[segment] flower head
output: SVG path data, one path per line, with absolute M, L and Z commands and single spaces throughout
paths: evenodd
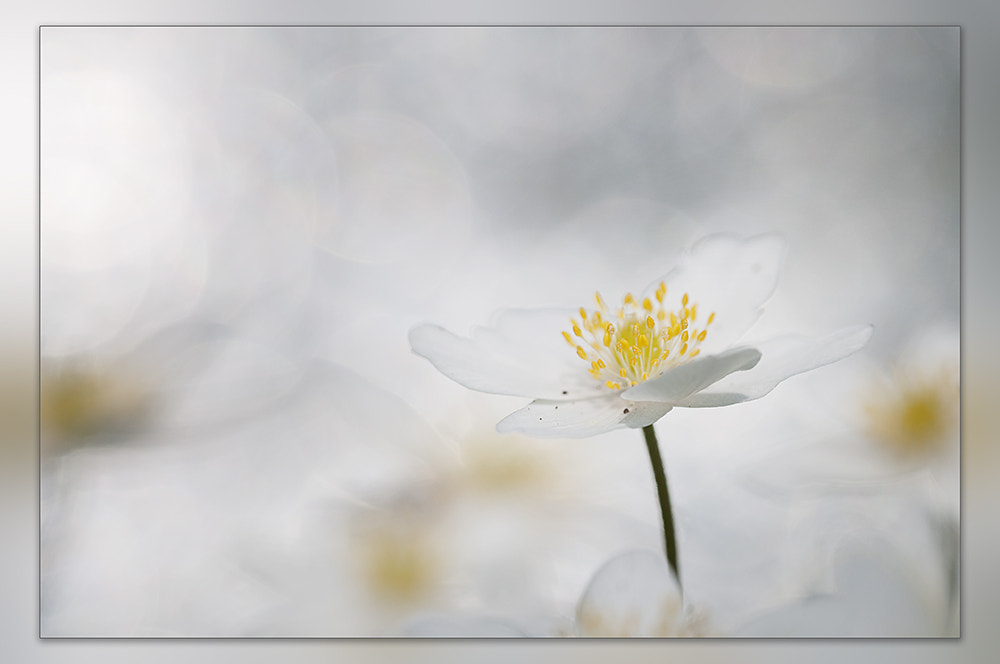
M 772 234 L 743 240 L 729 235 L 713 235 L 695 244 L 678 266 L 639 295 L 625 294 L 620 306 L 612 309 L 598 292 L 593 310 L 509 310 L 499 313 L 492 327 L 476 329 L 471 338 L 461 338 L 431 323 L 414 327 L 409 336 L 412 349 L 453 380 L 478 391 L 535 398 L 530 404 L 501 420 L 496 429 L 553 437 L 585 437 L 621 427 L 640 428 L 651 424 L 675 407 L 725 406 L 762 397 L 787 377 L 839 360 L 861 349 L 871 335 L 871 326 L 846 328 L 822 338 L 785 337 L 751 345 L 737 343 L 758 318 L 776 283 L 783 243 Z

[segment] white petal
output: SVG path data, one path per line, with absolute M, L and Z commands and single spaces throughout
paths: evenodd
M 697 242 L 676 268 L 650 286 L 647 293 L 652 293 L 662 280 L 667 286 L 667 293 L 664 303 L 671 307 L 679 306 L 682 296 L 687 292 L 692 303 L 697 303 L 698 316 L 695 323 L 700 328 L 712 312 L 716 314 L 702 347 L 702 353 L 713 354 L 730 347 L 743 336 L 761 315 L 763 303 L 769 298 L 776 287 L 785 243 L 776 235 L 763 235 L 745 239 L 730 235 L 721 234 L 708 236 Z
M 845 328 L 819 339 L 796 336 L 784 337 L 756 344 L 761 353 L 761 361 L 750 371 L 730 375 L 700 392 L 693 394 L 674 405 L 688 407 L 709 407 L 729 405 L 759 398 L 767 394 L 780 382 L 791 376 L 823 366 L 844 358 L 860 350 L 868 341 L 872 333 L 872 327 L 867 325 Z
M 616 392 L 602 397 L 572 401 L 537 400 L 506 417 L 497 424 L 497 431 L 503 433 L 516 431 L 539 437 L 560 438 L 582 438 L 606 432 L 621 427 L 640 428 L 656 421 L 671 409 L 670 405 L 656 402 L 636 402 L 625 400 Z
M 748 370 L 755 366 L 761 358 L 761 353 L 755 348 L 736 348 L 717 355 L 701 357 L 671 369 L 659 376 L 650 379 L 623 392 L 622 397 L 629 399 L 647 401 L 657 401 L 672 404 L 676 403 L 694 393 L 704 389 L 733 372 Z
M 924 587 L 926 580 L 915 574 L 901 554 L 874 532 L 861 532 L 866 538 L 865 542 L 842 545 L 835 555 L 835 574 L 838 586 L 837 594 L 815 596 L 758 617 L 743 627 L 737 636 L 792 637 L 935 637 L 945 635 L 946 626 L 942 616 L 942 607 L 929 604 Z
M 580 636 L 616 636 L 645 637 L 678 635 L 683 619 L 683 604 L 680 591 L 663 556 L 645 551 L 631 551 L 614 558 L 601 567 L 591 580 L 583 594 L 577 608 L 577 623 Z
M 469 388 L 489 393 L 557 399 L 574 399 L 601 394 L 601 385 L 588 374 L 585 363 L 564 340 L 561 331 L 570 329 L 570 311 L 550 310 L 507 310 L 499 314 L 491 328 L 476 328 L 471 338 L 459 337 L 436 325 L 420 325 L 410 330 L 409 339 L 412 350 L 427 359 L 446 376 Z

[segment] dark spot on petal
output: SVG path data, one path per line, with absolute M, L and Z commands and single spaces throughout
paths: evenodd
M 563 390 L 562 393 L 564 395 L 566 395 L 568 392 L 565 390 Z
M 553 408 L 558 409 L 558 405 L 557 405 Z
M 624 414 L 626 414 L 630 412 L 630 410 L 629 408 L 625 408 L 623 411 Z
M 540 420 L 538 421 L 542 421 L 542 418 L 541 417 L 537 418 Z

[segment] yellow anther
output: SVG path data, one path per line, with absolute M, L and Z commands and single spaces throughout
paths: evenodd
M 625 294 L 616 315 L 610 310 L 599 292 L 593 293 L 597 308 L 589 313 L 582 306 L 579 310 L 580 318 L 573 316 L 570 320 L 573 330 L 561 332 L 565 340 L 575 348 L 577 355 L 588 362 L 589 373 L 609 388 L 616 390 L 648 380 L 650 376 L 684 363 L 699 354 L 698 344 L 706 339 L 707 333 L 706 327 L 714 321 L 714 313 L 709 315 L 704 325 L 694 323 L 698 315 L 697 305 L 691 302 L 689 294 L 684 293 L 679 306 L 671 310 L 663 304 L 667 291 L 666 283 L 661 281 L 652 295 L 638 298 L 632 293 Z M 606 380 L 615 374 L 620 377 Z
M 638 384 L 637 383 L 636 381 L 630 381 L 630 386 L 634 386 Z
M 599 292 L 595 292 L 595 300 L 599 308 L 603 311 L 607 311 L 606 305 L 602 297 Z

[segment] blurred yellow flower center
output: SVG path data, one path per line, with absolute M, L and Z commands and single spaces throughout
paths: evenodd
M 620 307 L 614 313 L 607 307 L 599 292 L 595 294 L 597 308 L 589 313 L 581 306 L 578 318 L 571 318 L 572 331 L 563 331 L 564 339 L 574 348 L 578 356 L 590 364 L 589 373 L 609 389 L 618 390 L 633 386 L 674 366 L 684 363 L 697 356 L 716 313 L 711 313 L 700 330 L 695 326 L 698 316 L 698 305 L 691 301 L 687 293 L 682 296 L 679 309 L 670 310 L 665 306 L 666 284 L 661 282 L 652 299 L 647 297 L 640 301 L 631 294 L 626 294 Z
M 436 574 L 437 563 L 436 558 L 424 539 L 412 533 L 397 532 L 387 529 L 380 529 L 368 537 L 365 543 L 363 559 L 366 573 L 366 579 L 370 587 L 379 598 L 392 602 L 408 602 L 417 598 L 427 591 L 433 584 Z
M 929 451 L 942 442 L 956 422 L 958 395 L 957 377 L 945 367 L 938 371 L 924 376 L 916 376 L 898 372 L 892 384 L 885 387 L 878 393 L 866 400 L 866 411 L 870 431 L 881 441 L 899 453 L 919 453 Z

